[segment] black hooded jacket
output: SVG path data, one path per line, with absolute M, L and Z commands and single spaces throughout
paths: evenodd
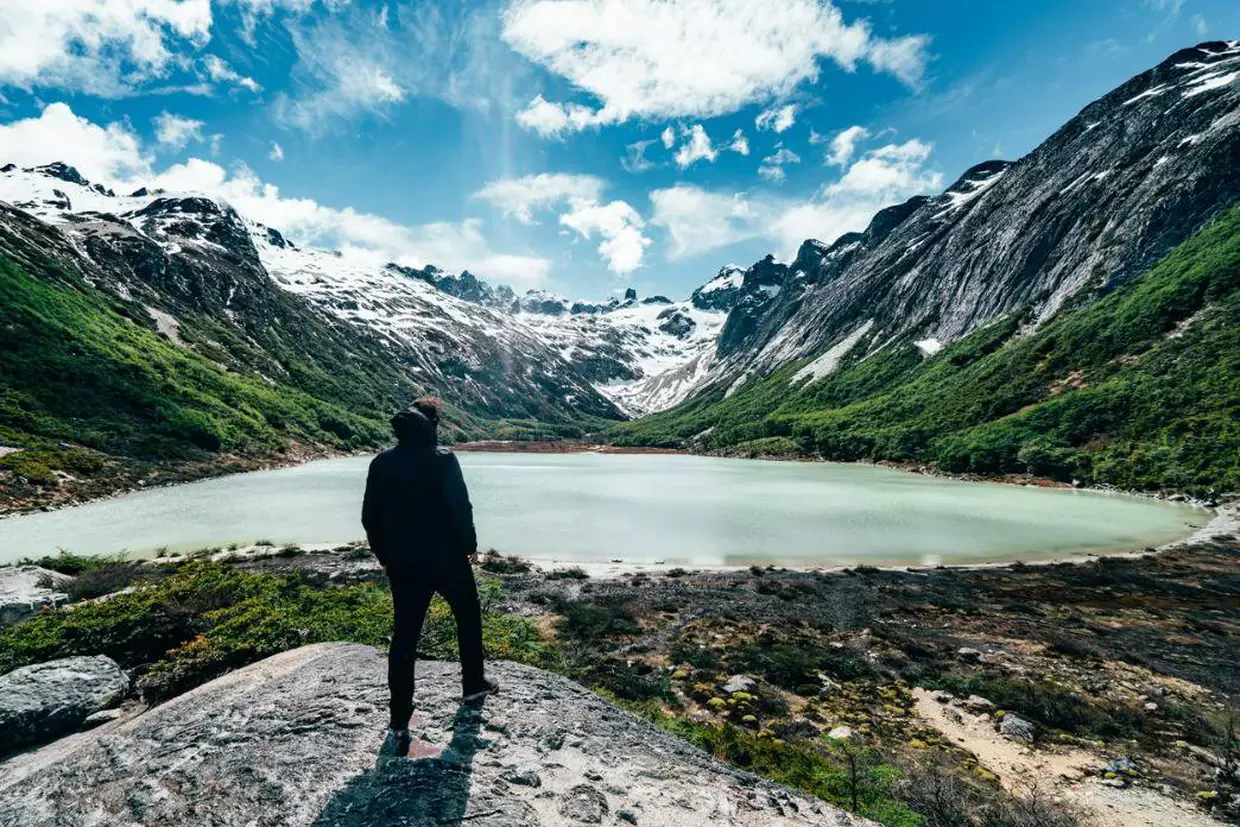
M 372 551 L 392 576 L 434 574 L 478 551 L 470 500 L 457 457 L 450 451 L 422 440 L 403 440 L 397 445 L 379 454 L 370 465 L 363 505 L 362 520 Z

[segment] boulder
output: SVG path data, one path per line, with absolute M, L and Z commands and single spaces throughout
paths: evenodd
M 73 583 L 74 577 L 34 565 L 0 566 L 0 627 L 11 625 L 29 617 L 46 606 L 57 606 L 69 601 L 65 590 Z
M 723 690 L 728 693 L 741 692 L 749 692 L 755 688 L 757 684 L 756 680 L 749 676 L 737 674 L 729 677 L 723 686 Z
M 94 713 L 118 704 L 123 698 L 129 686 L 128 678 L 115 661 L 101 655 L 72 657 L 19 668 L 0 677 L 0 755 L 29 744 L 53 739 L 76 729 Z
M 1035 740 L 1036 728 L 1033 722 L 1011 712 L 1007 712 L 1000 721 L 999 730 L 1004 737 L 1014 740 L 1031 743 Z
M 385 737 L 387 722 L 386 664 L 379 650 L 355 644 L 321 644 L 287 652 L 228 674 L 134 717 L 11 758 L 0 772 L 0 823 L 28 827 L 226 825 L 346 827 L 469 823 L 472 827 L 562 827 L 589 823 L 753 827 L 859 827 L 870 822 L 720 763 L 683 741 L 616 707 L 567 679 L 523 665 L 492 661 L 487 668 L 501 683 L 501 692 L 474 706 L 460 704 L 459 668 L 454 664 L 419 662 L 411 745 L 405 758 Z

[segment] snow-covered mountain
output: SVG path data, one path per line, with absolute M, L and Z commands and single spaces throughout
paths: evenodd
M 916 347 L 924 356 L 1017 309 L 1029 308 L 1036 327 L 1069 303 L 1085 302 L 1138 275 L 1240 197 L 1240 41 L 1206 43 L 1180 51 L 1086 107 L 1037 148 L 1016 162 L 990 161 L 975 166 L 938 197 L 920 196 L 878 212 L 865 232 L 845 234 L 829 245 L 807 240 L 790 264 L 768 257 L 743 272 L 729 267 L 704 289 L 726 290 L 729 314 L 699 389 L 724 388 L 729 393 L 791 361 L 817 356 L 815 370 L 796 373 L 798 380 L 827 375 L 846 353 L 857 359 L 887 347 Z
M 691 393 L 710 359 L 727 314 L 727 303 L 675 302 L 661 296 L 640 298 L 632 291 L 604 302 L 575 302 L 536 290 L 519 296 L 506 286 L 493 286 L 469 273 L 449 274 L 432 266 L 416 269 L 392 263 L 378 266 L 337 252 L 296 246 L 275 229 L 245 219 L 226 204 L 198 194 L 140 190 L 124 195 L 83 178 L 70 164 L 58 163 L 27 169 L 6 165 L 0 173 L 0 199 L 61 229 L 88 256 L 102 260 L 120 256 L 136 235 L 198 274 L 207 292 L 218 293 L 220 317 L 227 319 L 237 311 L 233 305 L 242 284 L 229 269 L 241 266 L 305 302 L 327 320 L 359 330 L 389 349 L 397 362 L 408 366 L 424 386 L 496 416 L 539 415 L 541 406 L 562 406 L 601 416 L 637 415 L 673 405 Z M 176 328 L 174 309 L 151 307 L 163 328 Z

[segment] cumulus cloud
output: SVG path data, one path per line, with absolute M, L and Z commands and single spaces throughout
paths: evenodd
M 670 244 L 669 256 L 674 259 L 701 254 L 751 237 L 769 238 L 784 259 L 791 258 L 804 239 L 814 238 L 829 244 L 845 232 L 863 230 L 877 210 L 920 193 L 938 191 L 943 185 L 941 173 L 925 168 L 932 146 L 915 139 L 901 144 L 891 144 L 871 150 L 849 166 L 839 179 L 820 188 L 810 200 L 795 200 L 760 194 L 714 191 L 684 184 L 651 192 L 652 213 L 650 223 L 666 230 Z
M 544 280 L 550 271 L 550 261 L 540 256 L 495 251 L 485 236 L 481 219 L 408 225 L 350 207 L 338 208 L 322 205 L 311 199 L 285 196 L 276 185 L 264 182 L 244 164 L 230 169 L 197 157 L 159 171 L 136 134 L 121 122 L 102 127 L 75 115 L 67 104 L 49 104 L 39 116 L 0 125 L 0 157 L 26 167 L 59 160 L 74 164 L 87 178 L 127 191 L 143 186 L 157 186 L 173 191 L 200 192 L 232 204 L 243 216 L 277 228 L 301 245 L 337 249 L 378 262 L 395 261 L 417 267 L 430 263 L 453 269 L 467 269 L 516 284 L 532 286 Z
M 796 152 L 778 145 L 776 152 L 764 158 L 758 170 L 760 176 L 774 183 L 782 183 L 786 177 L 784 165 L 801 163 L 801 158 Z
M 151 121 L 154 125 L 156 140 L 161 147 L 171 151 L 179 151 L 183 149 L 191 142 L 200 142 L 204 140 L 203 130 L 204 122 L 180 116 L 164 111 Z
M 644 222 L 640 215 L 625 201 L 615 200 L 605 204 L 595 204 L 581 207 L 560 216 L 560 223 L 580 234 L 584 239 L 590 240 L 596 232 L 601 239 L 598 249 L 599 255 L 607 261 L 609 270 L 617 274 L 627 274 L 641 266 L 645 247 L 652 241 L 643 234 Z
M 670 150 L 675 143 L 676 137 L 674 129 L 669 125 L 661 132 L 661 140 L 664 147 Z
M 283 161 L 285 156 L 282 146 L 277 142 L 273 142 L 267 157 L 273 161 L 278 162 Z
M 737 129 L 734 134 L 731 142 L 728 147 L 729 150 L 736 152 L 744 156 L 749 154 L 750 148 L 748 140 L 741 129 Z
M 165 77 L 175 64 L 174 50 L 184 46 L 197 47 L 208 41 L 212 18 L 210 0 L 72 0 L 0 0 L 0 85 L 10 84 L 28 90 L 36 87 L 68 89 L 106 97 L 121 97 L 145 81 Z
M 674 156 L 674 160 L 679 168 L 684 169 L 698 161 L 703 160 L 713 163 L 718 156 L 718 152 L 713 146 L 711 139 L 701 124 L 695 124 L 691 127 L 682 128 L 682 137 L 686 139 Z
M 519 121 L 533 130 L 554 120 L 553 134 L 622 122 L 631 119 L 706 118 L 735 112 L 746 105 L 784 98 L 803 82 L 816 80 L 823 60 L 851 73 L 863 61 L 910 84 L 918 82 L 926 60 L 926 37 L 912 36 L 889 39 L 874 36 L 865 19 L 846 23 L 840 10 L 828 0 L 789 0 L 776 4 L 734 0 L 515 0 L 503 14 L 502 37 L 514 50 L 598 100 L 597 107 L 550 101 L 540 96 L 533 100 Z
M 491 182 L 474 194 L 474 198 L 485 200 L 500 209 L 504 215 L 524 224 L 535 224 L 535 213 L 556 210 L 559 214 L 559 223 L 588 241 L 597 235 L 601 239 L 597 250 L 612 272 L 625 275 L 641 266 L 645 247 L 652 242 L 643 234 L 644 220 L 627 202 L 619 200 L 602 203 L 604 181 L 594 176 L 557 173 L 543 173 L 514 179 L 503 179 Z
M 541 173 L 520 178 L 492 181 L 474 194 L 474 198 L 486 201 L 501 210 L 503 215 L 526 225 L 535 224 L 534 213 L 544 211 L 565 203 L 580 207 L 595 203 L 600 200 L 604 185 L 600 178 L 590 175 L 579 175 L 559 173 Z
M 794 125 L 798 106 L 794 104 L 788 104 L 780 107 L 765 110 L 758 115 L 755 120 L 755 127 L 760 130 L 770 130 L 780 134 Z
M 40 116 L 10 122 L 0 126 L 0 159 L 25 167 L 60 161 L 72 164 L 88 179 L 110 183 L 150 177 L 154 158 L 142 148 L 140 138 L 123 122 L 100 126 L 75 114 L 66 103 L 54 103 L 45 107 Z
M 845 166 L 852 158 L 858 143 L 869 137 L 870 133 L 865 127 L 854 125 L 840 132 L 831 139 L 830 146 L 825 160 L 830 165 Z

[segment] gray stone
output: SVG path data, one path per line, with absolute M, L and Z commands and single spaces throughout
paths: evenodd
M 999 728 L 1002 735 L 1010 739 L 1030 743 L 1034 741 L 1036 733 L 1036 728 L 1033 722 L 1008 711 L 1001 720 Z
M 962 661 L 969 662 L 980 662 L 983 653 L 977 649 L 969 647 L 960 647 L 957 652 L 958 656 Z
M 638 822 L 636 814 L 632 811 L 627 809 L 621 809 L 616 812 L 617 819 L 631 824 L 636 825 Z
M 590 824 L 597 824 L 602 823 L 604 816 L 610 811 L 605 794 L 589 785 L 583 784 L 571 789 L 560 802 L 559 813 L 571 822 Z
M 993 709 L 994 704 L 986 698 L 976 695 L 971 695 L 963 701 L 963 706 L 968 709 L 975 712 L 984 712 Z
M 81 729 L 89 729 L 119 719 L 123 714 L 121 708 L 111 708 L 98 711 L 87 716 L 83 721 L 81 725 Z
M 51 570 L 31 565 L 0 567 L 0 627 L 11 625 L 30 617 L 43 608 L 61 605 L 69 601 L 65 591 L 74 581 L 73 577 Z
M 377 825 L 468 824 L 472 827 L 566 827 L 586 823 L 620 823 L 603 791 L 582 781 L 585 772 L 606 766 L 607 788 L 625 789 L 623 804 L 645 824 L 714 827 L 724 811 L 733 827 L 860 827 L 871 823 L 826 805 L 815 814 L 814 800 L 719 763 L 687 743 L 613 706 L 567 679 L 523 665 L 492 661 L 487 668 L 504 689 L 475 708 L 460 704 L 460 674 L 457 665 L 420 661 L 409 757 L 397 757 L 395 741 L 387 741 L 387 694 L 383 653 L 357 644 L 318 644 L 278 655 L 224 676 L 135 716 L 10 757 L 0 771 L 0 823 L 36 827 L 246 825 L 261 827 L 370 827 Z M 745 798 L 753 793 L 784 802 L 783 814 L 750 808 Z M 553 732 L 573 732 L 572 742 L 549 754 L 543 741 Z M 505 780 L 505 774 L 533 769 L 540 780 L 537 787 Z M 719 810 L 676 807 L 676 800 L 699 802 L 705 789 Z M 124 815 L 101 822 L 99 814 Z
M 33 743 L 50 740 L 77 729 L 91 714 L 120 702 L 129 688 L 128 678 L 115 661 L 105 656 L 78 656 L 19 668 L 0 677 L 0 754 Z
M 755 679 L 745 675 L 732 675 L 723 686 L 724 691 L 729 693 L 742 691 L 747 692 L 756 687 L 757 683 Z
M 541 779 L 538 773 L 536 765 L 524 765 L 519 767 L 515 767 L 508 770 L 503 774 L 502 778 L 510 783 L 536 788 L 541 787 Z

